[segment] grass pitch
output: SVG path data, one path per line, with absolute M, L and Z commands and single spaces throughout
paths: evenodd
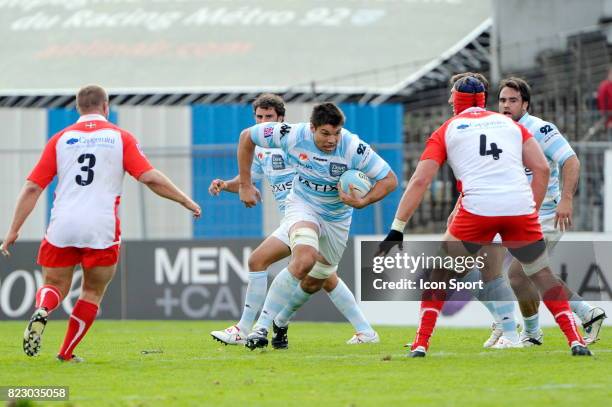
M 66 321 L 51 320 L 44 335 L 41 356 L 34 358 L 27 358 L 21 351 L 21 335 L 26 323 L 0 322 L 0 385 L 38 386 L 61 385 L 70 387 L 70 402 L 40 402 L 29 405 L 111 406 L 225 406 L 285 406 L 289 405 L 344 406 L 454 406 L 583 405 L 591 407 L 608 404 L 612 398 L 612 330 L 604 325 L 602 341 L 591 347 L 596 356 L 589 358 L 572 357 L 558 329 L 545 329 L 545 345 L 537 348 L 504 350 L 484 350 L 481 345 L 490 332 L 486 329 L 440 329 L 436 331 L 430 354 L 424 359 L 408 359 L 402 345 L 413 338 L 414 327 L 376 327 L 382 338 L 381 344 L 350 346 L 344 343 L 353 333 L 349 324 L 313 323 L 293 323 L 289 329 L 290 350 L 247 351 L 244 347 L 222 345 L 212 340 L 208 331 L 227 327 L 227 322 L 97 321 L 76 351 L 87 360 L 85 364 L 61 364 L 54 359 L 65 331 Z M 162 351 L 147 354 L 141 351 Z

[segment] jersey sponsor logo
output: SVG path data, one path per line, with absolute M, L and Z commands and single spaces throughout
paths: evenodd
M 281 138 L 285 136 L 290 133 L 291 128 L 292 127 L 287 124 L 282 124 L 281 129 L 280 127 L 280 132 Z
M 269 137 L 273 135 L 274 129 L 273 127 L 268 127 L 264 128 L 264 138 L 265 138 Z
M 329 166 L 330 174 L 330 175 L 335 177 L 337 176 L 341 176 L 348 168 L 346 164 L 331 162 L 330 163 L 330 168 Z
M 358 155 L 363 155 L 367 148 L 364 144 L 360 143 L 356 151 Z
M 322 162 L 326 162 L 329 161 L 325 158 L 317 157 L 318 156 L 313 156 L 313 160 L 319 161 Z
M 272 157 L 272 166 L 273 170 L 284 170 L 286 167 L 283 157 L 281 154 L 273 154 Z
M 457 129 L 462 130 L 463 130 L 470 127 L 470 125 L 468 124 L 459 124 L 461 125 L 457 126 Z
M 271 185 L 272 191 L 274 193 L 278 193 L 287 191 L 291 190 L 292 186 L 292 180 L 290 180 L 285 182 Z
M 69 138 L 71 139 L 67 140 L 66 144 L 71 145 L 75 144 L 79 142 L 79 139 L 75 138 Z
M 337 186 L 333 185 L 322 184 L 307 180 L 299 176 L 298 179 L 301 184 L 311 189 L 312 190 L 319 192 L 327 192 L 338 191 L 338 190 Z

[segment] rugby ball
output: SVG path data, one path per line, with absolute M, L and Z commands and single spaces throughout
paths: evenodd
M 353 185 L 356 196 L 360 198 L 366 195 L 370 191 L 372 184 L 370 180 L 366 174 L 360 171 L 356 170 L 346 170 L 341 176 L 339 181 L 341 190 L 347 194 L 351 194 L 350 190 L 349 185 Z

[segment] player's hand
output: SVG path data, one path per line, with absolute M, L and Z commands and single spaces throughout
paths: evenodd
M 184 205 L 184 207 L 192 212 L 194 218 L 199 218 L 201 215 L 201 209 L 199 205 L 192 200 L 190 198 Z
M 18 238 L 18 233 L 9 231 L 6 236 L 1 245 L 0 246 L 0 252 L 3 256 L 8 257 L 10 256 L 9 247 L 13 245 Z
M 226 184 L 224 180 L 218 179 L 214 179 L 211 183 L 208 189 L 209 194 L 213 196 L 218 196 L 221 191 L 225 190 L 226 186 Z
M 379 245 L 378 252 L 374 255 L 377 257 L 386 256 L 389 252 L 394 246 L 398 246 L 401 251 L 403 248 L 403 241 L 404 233 L 391 229 L 386 237 Z
M 573 204 L 571 199 L 562 198 L 559 203 L 556 210 L 554 225 L 555 229 L 559 229 L 562 233 L 569 229 L 572 225 Z
M 259 192 L 253 184 L 247 185 L 240 185 L 239 190 L 239 196 L 242 203 L 248 208 L 256 206 L 257 202 L 261 201 L 261 197 Z
M 338 183 L 339 197 L 345 204 L 357 209 L 360 209 L 368 205 L 369 203 L 365 197 L 361 198 L 357 197 L 355 189 L 353 184 L 349 184 L 350 193 L 348 194 L 343 191 Z

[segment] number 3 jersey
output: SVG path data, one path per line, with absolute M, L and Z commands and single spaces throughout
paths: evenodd
M 354 169 L 362 171 L 370 178 L 377 181 L 385 177 L 390 171 L 389 165 L 361 139 L 343 128 L 336 148 L 333 153 L 326 153 L 318 149 L 314 142 L 314 136 L 308 123 L 291 124 L 283 123 L 261 123 L 250 128 L 251 138 L 256 145 L 266 148 L 281 148 L 285 153 L 289 164 L 293 166 L 297 174 L 294 179 L 291 193 L 308 203 L 326 221 L 340 221 L 349 218 L 352 214 L 352 208 L 340 200 L 337 186 L 341 175 L 347 170 Z
M 523 143 L 532 136 L 527 129 L 510 118 L 498 113 L 487 111 L 481 108 L 473 107 L 450 119 L 434 132 L 427 141 L 421 160 L 432 159 L 441 165 L 447 160 L 461 186 L 462 197 L 461 204 L 464 209 L 473 214 L 484 216 L 514 216 L 531 214 L 536 210 L 531 187 L 524 171 L 522 157 Z
M 105 249 L 120 242 L 120 226 L 118 214 L 123 178 L 125 170 L 137 179 L 145 172 L 153 168 L 141 150 L 136 139 L 128 132 L 110 123 L 102 115 L 84 115 L 74 124 L 54 135 L 47 144 L 38 163 L 27 178 L 44 189 L 57 174 L 58 180 L 50 220 L 45 237 L 48 242 L 57 247 L 75 247 L 97 249 Z

